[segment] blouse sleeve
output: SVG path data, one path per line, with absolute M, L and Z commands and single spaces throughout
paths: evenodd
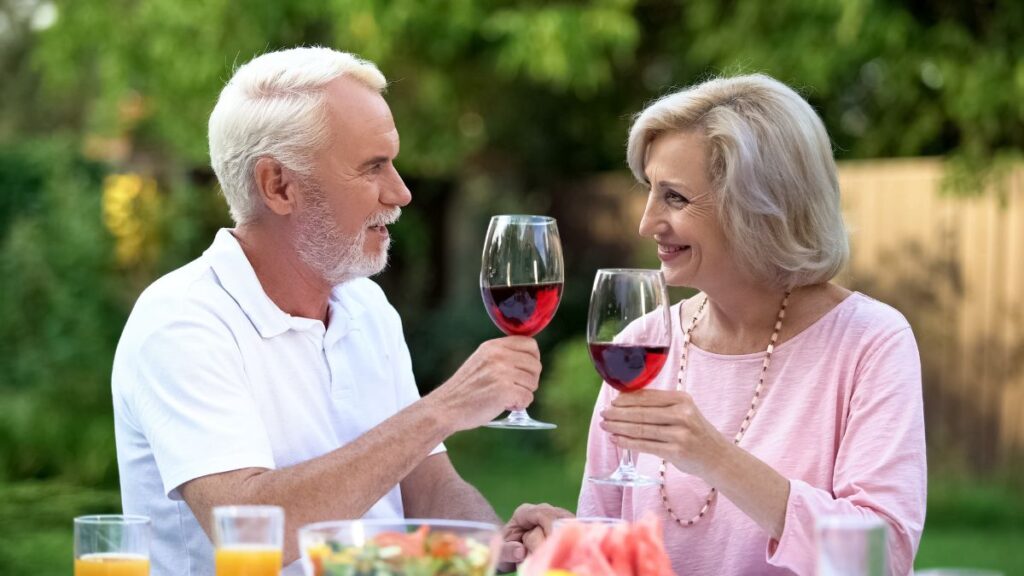
M 619 461 L 618 449 L 610 442 L 608 433 L 600 428 L 601 412 L 610 405 L 612 398 L 607 385 L 601 385 L 601 391 L 596 402 L 590 424 L 587 447 L 587 457 L 577 511 L 577 516 L 622 518 L 622 488 L 608 485 L 597 485 L 586 480 L 589 475 L 606 476 L 617 468 Z
M 866 354 L 855 378 L 846 425 L 838 448 L 831 491 L 816 488 L 800 480 L 791 480 L 783 533 L 778 541 L 770 541 L 767 551 L 767 563 L 803 574 L 815 573 L 814 535 L 815 518 L 826 515 L 842 515 L 882 519 L 888 526 L 888 557 L 891 574 L 904 575 L 910 573 L 923 528 L 926 504 L 926 458 L 920 359 L 912 330 L 908 326 L 887 337 Z

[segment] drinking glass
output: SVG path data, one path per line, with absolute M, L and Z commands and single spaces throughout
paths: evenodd
M 604 517 L 574 517 L 570 518 L 563 518 L 557 519 L 552 522 L 552 533 L 556 532 L 564 526 L 572 524 L 597 525 L 613 526 L 626 523 L 626 521 L 620 518 Z
M 880 519 L 855 516 L 830 515 L 818 518 L 815 525 L 817 548 L 817 574 L 824 576 L 883 576 L 889 573 L 888 568 L 886 538 L 886 523 Z
M 588 318 L 588 343 L 591 360 L 604 382 L 621 393 L 630 393 L 644 388 L 655 378 L 665 364 L 671 340 L 670 306 L 664 278 L 659 270 L 627 269 L 602 269 L 597 271 L 591 296 Z M 661 484 L 660 480 L 642 475 L 636 470 L 630 450 L 623 450 L 618 468 L 608 477 L 588 477 L 591 482 L 621 486 L 644 486 Z
M 563 263 L 561 243 L 555 219 L 543 216 L 521 215 L 500 215 L 491 218 L 483 249 L 480 283 L 483 300 L 488 314 L 497 327 L 507 335 L 534 336 L 546 327 L 554 315 L 560 302 L 563 286 Z M 532 419 L 524 409 L 515 409 L 504 419 L 492 421 L 487 427 L 511 429 L 554 429 L 556 425 Z
M 144 516 L 132 515 L 91 515 L 74 518 L 74 576 L 107 576 L 114 573 L 120 576 L 148 576 L 150 567 L 149 563 L 150 519 Z
M 223 506 L 213 508 L 214 523 L 213 530 L 214 539 L 216 576 L 278 576 L 282 568 L 282 551 L 284 524 L 284 510 L 276 506 Z

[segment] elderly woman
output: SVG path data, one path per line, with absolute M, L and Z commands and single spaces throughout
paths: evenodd
M 602 386 L 591 425 L 586 475 L 603 477 L 616 468 L 619 449 L 634 449 L 640 473 L 663 479 L 662 487 L 621 488 L 584 482 L 576 514 L 636 519 L 652 513 L 663 520 L 667 548 L 677 574 L 811 574 L 815 572 L 814 521 L 825 514 L 882 519 L 888 526 L 888 559 L 892 574 L 910 573 L 925 519 L 926 465 L 919 354 L 911 328 L 898 310 L 831 282 L 849 255 L 829 137 L 814 110 L 793 90 L 763 74 L 710 80 L 658 100 L 638 116 L 629 135 L 628 162 L 635 176 L 649 191 L 639 234 L 654 241 L 668 285 L 693 287 L 701 292 L 673 308 L 673 339 L 669 360 L 657 379 L 644 391 L 620 395 Z M 557 509 L 525 505 L 510 524 L 527 534 L 534 525 L 548 526 Z

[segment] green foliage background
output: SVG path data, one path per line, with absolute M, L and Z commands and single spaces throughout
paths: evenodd
M 573 502 L 596 382 L 580 340 L 593 268 L 602 265 L 651 265 L 650 256 L 637 252 L 631 239 L 636 222 L 621 221 L 621 240 L 597 238 L 588 223 L 594 175 L 624 170 L 624 142 L 631 115 L 667 90 L 722 73 L 764 71 L 800 89 L 827 122 L 839 159 L 946 154 L 956 168 L 950 180 L 968 193 L 1022 155 L 1024 139 L 1024 3 L 1015 0 L 898 2 L 889 0 L 739 2 L 643 0 L 547 1 L 475 0 L 0 0 L 0 454 L 0 541 L 0 572 L 17 573 L 38 555 L 66 558 L 71 515 L 117 506 L 109 376 L 114 346 L 136 296 L 151 280 L 198 255 L 228 219 L 206 159 L 206 119 L 233 67 L 266 50 L 321 43 L 375 60 L 391 81 L 388 97 L 403 138 L 399 166 L 415 196 L 395 234 L 394 266 L 379 279 L 402 314 L 423 392 L 438 384 L 483 339 L 495 336 L 476 294 L 476 264 L 487 216 L 500 212 L 545 212 L 560 218 L 569 266 L 566 292 L 556 323 L 540 337 L 547 369 L 538 408 L 562 426 L 555 435 L 471 433 L 451 442 L 464 456 L 459 464 L 506 513 L 512 501 L 547 497 L 565 506 Z M 141 255 L 128 263 L 117 258 L 118 239 L 104 223 L 106 177 L 122 172 L 156 181 L 156 209 L 135 211 Z M 963 469 L 962 478 L 995 486 L 989 509 L 1022 510 L 999 487 L 1007 471 Z M 951 526 L 971 501 L 954 489 L 939 501 Z M 979 521 L 934 550 L 986 538 Z M 999 534 L 1022 534 L 1024 514 L 1008 513 Z M 479 466 L 495 457 L 515 463 L 507 467 Z M 997 554 L 1014 556 L 1021 567 L 1020 551 L 1005 545 Z M 501 475 L 524 477 L 509 485 Z

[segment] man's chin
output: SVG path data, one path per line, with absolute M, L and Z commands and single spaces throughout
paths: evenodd
M 328 283 L 334 285 L 340 285 L 353 280 L 361 278 L 368 278 L 378 275 L 386 269 L 389 263 L 388 253 L 384 252 L 381 256 L 346 266 L 345 270 L 339 270 L 329 275 Z

